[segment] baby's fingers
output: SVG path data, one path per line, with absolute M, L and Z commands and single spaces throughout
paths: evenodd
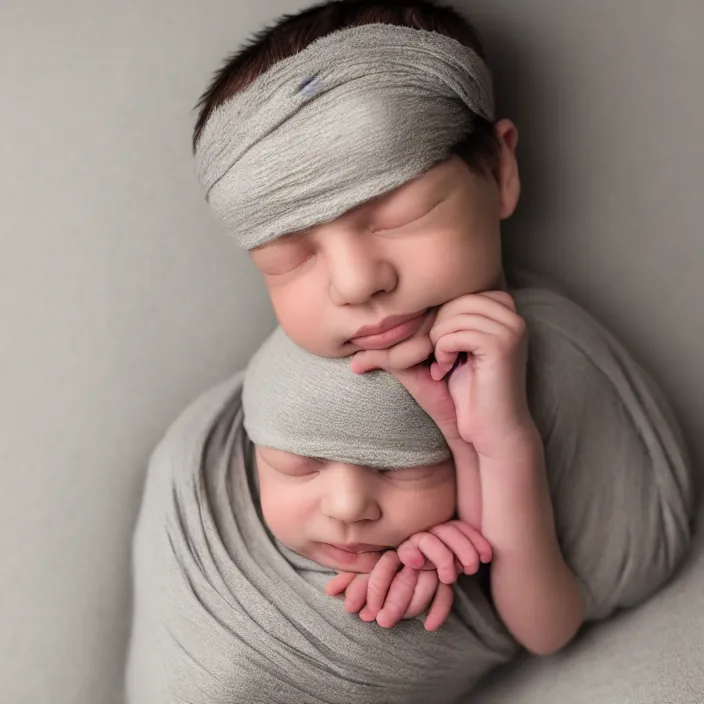
M 426 563 L 425 557 L 413 540 L 407 540 L 397 548 L 397 553 L 400 560 L 403 564 L 416 569 L 423 569 Z
M 350 613 L 358 613 L 366 603 L 368 582 L 370 577 L 370 574 L 356 574 L 354 578 L 345 591 L 345 601 L 344 605 L 346 610 Z
M 331 596 L 337 596 L 343 593 L 356 576 L 356 573 L 348 572 L 342 572 L 335 576 L 325 587 L 324 592 Z
M 403 617 L 410 605 L 417 585 L 420 572 L 405 565 L 395 576 L 387 594 L 383 607 L 379 612 L 376 618 L 377 623 L 383 628 L 390 628 L 397 624 Z
M 430 532 L 440 539 L 454 555 L 460 563 L 465 574 L 469 575 L 476 573 L 479 568 L 480 558 L 478 550 L 471 539 L 452 522 L 448 522 L 431 528 Z
M 428 570 L 419 573 L 418 580 L 413 596 L 403 619 L 411 619 L 421 614 L 428 609 L 435 595 L 439 582 L 436 570 Z
M 377 369 L 392 370 L 405 370 L 415 366 L 426 360 L 433 353 L 433 346 L 428 335 L 414 337 L 391 348 L 382 350 L 362 350 L 353 356 L 350 365 L 351 371 L 356 374 L 361 374 Z
M 456 580 L 458 575 L 457 564 L 453 552 L 445 545 L 441 539 L 429 532 L 415 534 L 410 540 L 416 541 L 417 546 L 420 551 L 436 568 L 440 581 L 446 584 L 451 584 Z
M 390 587 L 401 565 L 399 558 L 395 550 L 389 550 L 383 554 L 374 567 L 369 577 L 366 598 L 366 607 L 363 616 L 363 620 L 374 620 L 384 605 Z
M 491 545 L 481 533 L 463 521 L 452 521 L 455 526 L 471 540 L 479 555 L 480 561 L 485 564 L 491 562 L 493 555 L 493 550 Z
M 427 631 L 436 631 L 446 621 L 450 614 L 454 600 L 454 592 L 452 586 L 440 583 L 438 584 L 436 594 L 425 621 L 424 626 Z

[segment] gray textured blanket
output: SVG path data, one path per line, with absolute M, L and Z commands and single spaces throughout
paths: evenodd
M 321 592 L 331 573 L 277 545 L 263 524 L 258 508 L 250 445 L 242 426 L 240 375 L 200 397 L 174 424 L 152 457 L 134 547 L 135 610 L 128 669 L 128 696 L 130 704 L 198 703 L 422 704 L 458 701 L 491 668 L 512 658 L 517 649 L 474 577 L 462 577 L 455 590 L 457 599 L 450 620 L 436 633 L 426 633 L 420 620 L 405 621 L 389 632 L 346 613 L 341 602 Z M 513 292 L 530 333 L 529 399 L 546 447 L 546 460 L 559 535 L 566 558 L 581 581 L 589 619 L 601 619 L 620 607 L 636 605 L 666 581 L 686 552 L 690 542 L 691 486 L 686 454 L 676 426 L 657 390 L 612 337 L 575 305 L 546 290 L 528 289 Z

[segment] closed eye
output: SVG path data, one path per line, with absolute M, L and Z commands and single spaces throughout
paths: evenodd
M 315 252 L 308 244 L 308 240 L 298 235 L 288 235 L 270 245 L 251 252 L 251 257 L 254 264 L 265 276 L 277 276 L 290 273 L 298 269 L 315 257 Z
M 381 234 L 393 232 L 408 226 L 418 224 L 433 213 L 443 201 L 443 198 L 422 214 L 403 220 L 397 224 L 388 223 L 382 223 L 381 226 L 374 226 L 370 227 L 371 232 L 377 234 Z
M 267 465 L 277 472 L 288 476 L 301 477 L 316 474 L 325 467 L 325 461 L 315 458 L 307 457 L 288 452 L 277 450 L 270 448 L 258 448 L 258 454 Z
M 301 462 L 299 463 L 295 463 L 272 465 L 278 472 L 286 475 L 299 477 L 308 476 L 319 473 L 322 467 L 320 464 L 313 462 Z

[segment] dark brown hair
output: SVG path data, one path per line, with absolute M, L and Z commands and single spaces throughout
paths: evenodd
M 246 45 L 227 59 L 224 66 L 216 73 L 210 85 L 197 104 L 198 116 L 193 135 L 194 150 L 206 122 L 212 111 L 247 86 L 276 63 L 301 51 L 314 41 L 337 30 L 371 23 L 386 23 L 437 32 L 451 37 L 474 50 L 486 61 L 486 55 L 479 36 L 474 27 L 453 8 L 438 4 L 432 0 L 328 0 L 297 13 L 282 16 L 271 26 L 254 35 Z M 472 170 L 482 173 L 493 166 L 498 147 L 492 124 L 479 116 L 473 115 L 473 131 L 461 142 L 453 147 L 452 152 L 462 158 Z

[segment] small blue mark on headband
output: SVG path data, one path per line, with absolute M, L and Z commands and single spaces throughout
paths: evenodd
M 307 78 L 299 85 L 299 92 L 309 96 L 317 93 L 320 88 L 320 82 L 318 76 L 314 75 Z

